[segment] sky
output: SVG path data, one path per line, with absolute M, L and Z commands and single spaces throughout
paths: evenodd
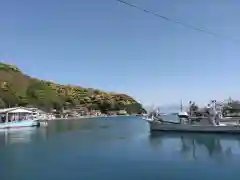
M 157 104 L 162 105 L 179 104 L 181 98 L 184 104 L 191 100 L 201 104 L 206 102 L 210 99 L 225 99 L 230 96 L 234 99 L 240 99 L 240 40 L 240 21 L 239 0 L 127 0 L 129 2 L 176 20 L 188 23 L 198 27 L 205 28 L 223 36 L 230 37 L 225 39 L 202 33 L 161 19 L 129 7 L 114 0 L 43 0 L 39 1 L 29 0 L 0 0 L 0 61 L 15 64 L 21 68 L 23 72 L 31 76 L 64 84 L 71 84 L 100 89 L 107 91 L 125 93 L 129 94 L 145 105 Z

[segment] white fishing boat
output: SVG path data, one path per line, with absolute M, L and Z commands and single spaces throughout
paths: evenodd
M 141 118 L 147 121 L 153 121 L 154 119 L 153 118 L 155 117 L 150 117 L 146 116 L 146 117 Z
M 14 108 L 0 109 L 0 129 L 18 128 L 23 127 L 36 127 L 40 126 L 40 121 L 32 116 L 31 116 L 33 112 L 25 108 L 19 107 Z
M 183 111 L 183 107 L 182 100 L 181 101 L 180 108 L 180 112 L 177 113 L 179 114 L 177 114 L 179 118 L 187 118 L 185 119 L 189 118 L 189 114 L 185 111 Z
M 150 113 L 149 114 L 145 114 L 142 118 L 143 119 L 150 122 L 154 121 L 156 118 L 160 117 L 160 109 L 158 108 L 155 110 L 150 111 Z
M 186 112 L 180 111 L 181 112 L 177 112 L 179 113 L 177 114 L 179 118 L 188 118 L 189 116 L 190 115 Z

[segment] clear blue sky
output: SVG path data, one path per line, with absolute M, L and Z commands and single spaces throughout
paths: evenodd
M 18 65 L 26 74 L 48 80 L 53 80 L 59 83 L 72 84 L 112 91 L 128 93 L 144 104 L 165 104 L 178 103 L 182 97 L 184 103 L 193 98 L 196 102 L 203 103 L 212 98 L 221 99 L 229 97 L 240 98 L 240 43 L 233 43 L 167 22 L 119 3 L 114 0 L 43 0 L 39 1 L 27 0 L 3 0 L 0 4 L 0 60 Z M 236 39 L 240 39 L 240 9 L 240 0 L 234 0 L 128 0 L 130 2 L 164 15 L 196 26 L 203 27 L 220 34 L 230 36 Z

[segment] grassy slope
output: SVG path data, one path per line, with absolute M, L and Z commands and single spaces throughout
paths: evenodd
M 62 85 L 47 81 L 40 80 L 26 75 L 18 68 L 16 66 L 3 63 L 0 63 L 0 98 L 4 100 L 5 104 L 11 104 L 12 107 L 15 102 L 22 104 L 29 104 L 37 106 L 44 106 L 48 105 L 53 108 L 57 103 L 59 107 L 65 106 L 69 106 L 73 107 L 80 106 L 86 107 L 89 109 L 99 109 L 102 111 L 123 109 L 127 107 L 131 113 L 137 113 L 141 111 L 142 107 L 131 97 L 125 94 L 110 93 L 90 88 L 84 88 L 77 86 L 66 85 Z

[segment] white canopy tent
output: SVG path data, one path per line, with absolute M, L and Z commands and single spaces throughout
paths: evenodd
M 29 113 L 30 114 L 34 112 L 28 110 L 19 108 L 20 109 L 11 110 L 7 112 L 10 113 Z
M 7 123 L 10 119 L 10 122 L 12 118 L 16 120 L 16 119 L 20 120 L 20 117 L 22 117 L 26 115 L 27 114 L 31 115 L 34 112 L 30 110 L 25 109 L 27 108 L 19 107 L 14 107 L 16 108 L 12 108 L 0 109 L 0 114 L 3 114 L 3 116 L 4 114 L 3 119 L 5 115 L 5 123 L 6 121 Z
M 14 107 L 16 108 L 12 108 L 0 109 L 0 114 L 2 114 L 5 113 L 3 114 L 8 113 L 32 113 L 34 112 L 21 107 Z

